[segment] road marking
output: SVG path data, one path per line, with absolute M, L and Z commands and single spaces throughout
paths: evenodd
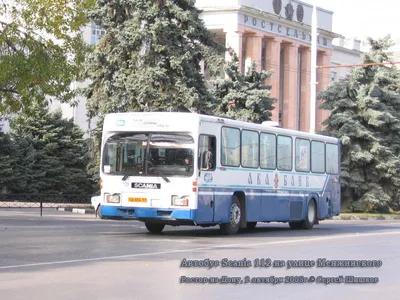
M 133 254 L 114 256 L 99 257 L 95 258 L 81 259 L 61 261 L 48 262 L 16 265 L 4 266 L 0 266 L 0 270 L 9 269 L 23 268 L 27 267 L 46 266 L 65 264 L 70 264 L 75 263 L 96 261 L 120 259 L 125 258 L 133 258 L 138 257 L 160 255 L 178 253 L 182 253 L 206 250 L 211 250 L 221 248 L 230 248 L 241 247 L 245 246 L 246 248 L 251 247 L 270 245 L 289 244 L 305 242 L 323 241 L 347 238 L 364 237 L 378 236 L 387 235 L 400 235 L 400 231 L 393 231 L 389 232 L 382 232 L 359 234 L 361 233 L 334 236 L 330 236 L 290 240 L 267 242 L 262 243 L 244 244 L 233 244 L 212 246 L 195 248 L 187 249 L 181 249 L 165 251 Z
M 165 239 L 133 239 L 128 241 L 133 242 L 166 242 L 183 243 L 188 243 L 193 242 L 188 240 L 183 240 Z

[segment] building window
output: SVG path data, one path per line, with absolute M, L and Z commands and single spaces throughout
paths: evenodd
M 331 71 L 331 82 L 332 82 L 336 81 L 337 77 L 337 72 L 333 71 Z
M 97 44 L 97 43 L 105 33 L 105 30 L 102 30 L 99 26 L 92 23 L 91 28 L 91 43 L 92 45 Z

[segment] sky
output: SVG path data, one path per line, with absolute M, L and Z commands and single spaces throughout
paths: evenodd
M 333 32 L 338 33 L 346 37 L 355 37 L 362 40 L 367 37 L 378 38 L 390 34 L 393 40 L 400 44 L 400 17 L 399 13 L 400 7 L 400 3 L 394 0 L 314 0 L 303 0 L 304 2 L 312 4 L 314 1 L 317 6 L 328 10 L 333 11 Z

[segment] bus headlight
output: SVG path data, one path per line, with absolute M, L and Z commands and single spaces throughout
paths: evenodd
M 180 196 L 173 195 L 172 198 L 172 205 L 175 206 L 188 206 L 189 198 L 188 196 L 184 196 L 180 197 Z
M 109 194 L 105 194 L 105 199 L 107 203 L 120 203 L 120 194 L 115 194 L 111 195 Z

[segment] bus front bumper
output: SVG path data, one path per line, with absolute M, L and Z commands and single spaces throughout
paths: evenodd
M 181 221 L 187 223 L 184 221 L 189 221 L 191 224 L 195 219 L 196 213 L 195 215 L 196 210 L 192 209 L 160 208 L 129 207 L 112 206 L 102 205 L 100 208 L 102 217 L 110 219 L 131 219 L 144 221 L 148 220 L 152 220 L 167 221 L 173 221 L 177 222 Z

